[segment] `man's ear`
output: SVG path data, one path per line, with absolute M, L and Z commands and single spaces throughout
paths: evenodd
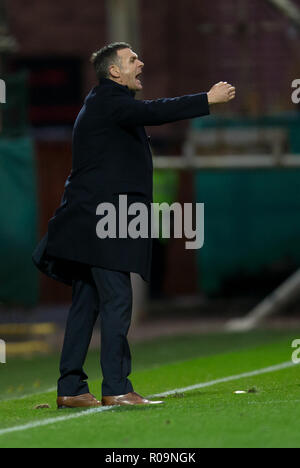
M 120 76 L 120 68 L 116 65 L 114 64 L 109 67 L 109 71 L 110 75 L 114 78 L 119 78 Z

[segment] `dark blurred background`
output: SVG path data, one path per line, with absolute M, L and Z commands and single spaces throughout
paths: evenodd
M 217 321 L 244 315 L 297 272 L 300 264 L 300 198 L 299 194 L 300 158 L 299 104 L 292 102 L 292 82 L 300 77 L 300 1 L 254 0 L 90 0 L 86 3 L 82 0 L 0 0 L 0 77 L 6 82 L 7 102 L 1 105 L 0 164 L 0 282 L 0 322 L 64 322 L 71 297 L 71 289 L 38 274 L 31 261 L 32 250 L 47 228 L 47 224 L 60 202 L 65 181 L 71 170 L 71 139 L 73 123 L 87 93 L 97 84 L 89 58 L 92 53 L 107 43 L 119 40 L 130 42 L 145 64 L 143 98 L 152 99 L 206 91 L 217 81 L 229 81 L 237 87 L 237 99 L 230 104 L 214 108 L 210 117 L 147 129 L 155 158 L 154 201 L 205 202 L 205 246 L 199 250 L 185 250 L 185 239 L 156 240 L 154 245 L 152 281 L 149 287 L 134 277 L 136 323 L 164 317 L 168 324 L 176 317 L 181 320 L 213 319 Z M 285 318 L 299 319 L 298 276 L 292 286 L 284 291 L 284 301 L 278 312 Z

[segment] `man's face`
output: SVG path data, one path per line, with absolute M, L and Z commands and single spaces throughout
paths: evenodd
M 141 74 L 144 66 L 143 62 L 139 60 L 137 54 L 132 51 L 132 50 L 128 48 L 126 49 L 122 49 L 117 51 L 118 56 L 120 61 L 119 71 L 118 82 L 123 85 L 128 87 L 131 91 L 139 91 L 143 89 L 143 86 L 141 80 Z

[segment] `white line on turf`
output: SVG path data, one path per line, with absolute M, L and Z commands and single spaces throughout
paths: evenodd
M 57 387 L 53 387 L 43 390 L 41 389 L 38 393 L 37 391 L 33 393 L 25 394 L 17 396 L 14 396 L 7 398 L 0 399 L 0 403 L 15 400 L 13 401 L 17 401 L 25 399 L 32 397 L 34 397 L 38 395 L 45 394 L 53 392 L 57 390 Z
M 208 382 L 201 383 L 193 385 L 179 389 L 172 390 L 152 395 L 152 397 L 160 397 L 172 395 L 177 393 L 181 393 L 207 387 L 221 383 L 225 383 L 231 381 L 238 380 L 242 378 L 250 377 L 259 375 L 269 373 L 296 366 L 293 362 L 286 362 L 281 364 L 257 370 L 241 374 L 218 379 Z
M 173 394 L 180 393 L 211 386 L 221 383 L 224 383 L 245 378 L 273 372 L 296 366 L 297 365 L 289 361 L 284 363 L 261 369 L 236 375 L 227 377 L 182 388 L 180 388 L 165 392 L 153 395 L 150 397 L 157 397 L 168 396 Z M 23 431 L 56 423 L 78 418 L 89 415 L 103 412 L 115 408 L 112 406 L 104 406 L 106 407 L 94 408 L 80 412 L 43 420 L 39 421 L 30 422 L 26 424 L 12 427 L 0 430 L 0 436 L 3 435 L 15 432 Z
M 81 418 L 79 417 L 86 416 L 92 414 L 98 413 L 109 410 L 114 407 L 110 406 L 106 406 L 102 407 L 94 408 L 88 410 L 76 413 L 58 417 L 46 419 L 41 421 L 31 422 L 23 425 L 11 427 L 6 429 L 0 430 L 0 435 L 6 434 L 14 432 L 23 431 L 30 429 L 49 425 L 55 423 L 72 419 Z

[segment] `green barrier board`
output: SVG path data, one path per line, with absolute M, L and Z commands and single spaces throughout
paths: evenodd
M 37 206 L 36 177 L 33 144 L 30 138 L 8 139 L 0 138 L 0 253 L 0 302 L 6 304 L 17 304 L 27 306 L 32 306 L 37 302 L 38 290 L 38 276 L 31 259 L 32 252 L 37 242 Z
M 205 204 L 205 243 L 202 249 L 197 251 L 197 259 L 199 278 L 199 287 L 207 293 L 219 293 L 223 281 L 236 274 L 255 274 L 281 261 L 287 262 L 296 266 L 300 265 L 300 192 L 299 187 L 300 169 L 279 169 L 263 170 L 229 170 L 223 171 L 203 170 L 195 173 L 197 201 Z

